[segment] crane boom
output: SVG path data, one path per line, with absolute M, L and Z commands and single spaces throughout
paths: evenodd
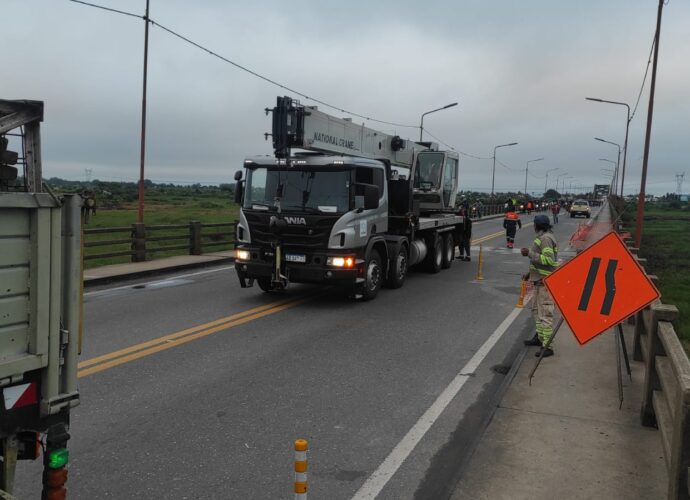
M 419 142 L 403 139 L 397 135 L 391 135 L 354 123 L 349 119 L 337 118 L 321 111 L 316 107 L 306 107 L 289 97 L 278 97 L 273 113 L 273 144 L 276 158 L 289 158 L 290 147 L 333 154 L 354 156 L 387 161 L 391 164 L 412 169 L 416 153 L 423 151 L 438 151 L 438 144 L 429 142 Z

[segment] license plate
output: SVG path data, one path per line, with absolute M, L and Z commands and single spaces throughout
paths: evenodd
M 285 254 L 285 261 L 290 262 L 302 263 L 306 263 L 306 255 L 302 254 Z

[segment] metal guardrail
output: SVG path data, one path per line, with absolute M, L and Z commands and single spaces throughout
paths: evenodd
M 177 224 L 147 225 L 143 223 L 137 223 L 127 226 L 104 228 L 84 229 L 85 240 L 84 244 L 85 250 L 84 260 L 89 260 L 119 257 L 130 257 L 132 262 L 142 262 L 155 253 L 187 250 L 190 255 L 202 255 L 208 248 L 231 247 L 235 241 L 235 228 L 237 221 L 225 223 L 202 223 L 198 221 L 191 221 L 187 224 Z M 97 253 L 90 250 L 94 248 L 115 246 L 117 250 Z M 108 239 L 98 239 L 97 235 L 114 235 L 119 237 Z M 127 249 L 121 248 L 129 244 Z
M 643 394 L 640 417 L 643 426 L 656 428 L 660 431 L 664 456 L 668 474 L 667 499 L 677 499 L 690 500 L 690 361 L 674 329 L 672 322 L 678 320 L 679 312 L 676 306 L 663 303 L 657 300 L 628 319 L 634 326 L 633 359 L 645 363 Z M 625 239 L 626 244 L 641 265 L 646 264 L 646 259 L 637 257 L 638 249 L 633 247 L 632 239 Z M 658 282 L 658 276 L 648 275 L 652 281 Z

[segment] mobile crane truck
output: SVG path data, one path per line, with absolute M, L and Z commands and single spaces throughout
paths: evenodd
M 67 471 L 70 410 L 78 404 L 77 365 L 81 342 L 82 314 L 82 270 L 81 237 L 82 210 L 92 201 L 79 195 L 56 196 L 42 180 L 40 125 L 43 119 L 43 102 L 0 100 L 0 390 L 3 396 L 0 402 L 0 498 L 12 498 L 17 460 L 38 458 L 43 450 L 43 498 L 65 498 Z M 16 165 L 22 165 L 21 175 Z
M 272 139 L 274 155 L 248 157 L 244 162 L 245 179 L 242 170 L 236 172 L 235 201 L 241 205 L 236 237 L 236 271 L 242 288 L 250 287 L 256 282 L 266 293 L 283 289 L 291 282 L 346 286 L 351 296 L 365 300 L 373 299 L 383 285 L 393 288 L 403 287 L 409 267 L 419 264 L 432 273 L 451 267 L 462 220 L 454 208 L 458 185 L 459 158 L 457 152 L 440 150 L 436 143 L 405 140 L 319 111 L 317 107 L 303 106 L 289 97 L 278 97 L 272 114 Z

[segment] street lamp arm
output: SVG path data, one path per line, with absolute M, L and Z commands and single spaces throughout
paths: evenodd
M 496 155 L 496 150 L 499 148 L 504 147 L 513 146 L 518 144 L 518 142 L 513 142 L 511 143 L 499 145 L 494 147 L 493 157 L 492 179 L 491 197 L 493 200 L 494 192 L 495 177 Z
M 457 104 L 459 103 L 455 102 L 445 106 L 429 111 L 426 112 L 421 115 L 420 126 L 420 141 L 422 141 L 423 137 L 423 123 L 424 117 L 425 115 L 439 111 L 453 107 L 459 105 Z
M 423 117 L 422 118 L 426 115 L 432 113 L 442 110 L 447 109 L 451 107 L 457 106 L 458 104 L 459 103 L 455 102 L 439 108 L 429 111 L 426 112 L 421 115 Z
M 627 103 L 616 101 L 600 99 L 601 98 L 595 98 L 585 97 L 586 100 L 625 106 L 627 109 L 627 117 L 626 124 L 625 139 L 623 149 L 623 164 L 622 175 L 620 185 L 620 196 L 623 196 L 626 165 L 627 155 L 629 126 L 632 119 L 630 111 L 630 107 Z M 619 153 L 620 151 L 620 145 L 619 147 Z

